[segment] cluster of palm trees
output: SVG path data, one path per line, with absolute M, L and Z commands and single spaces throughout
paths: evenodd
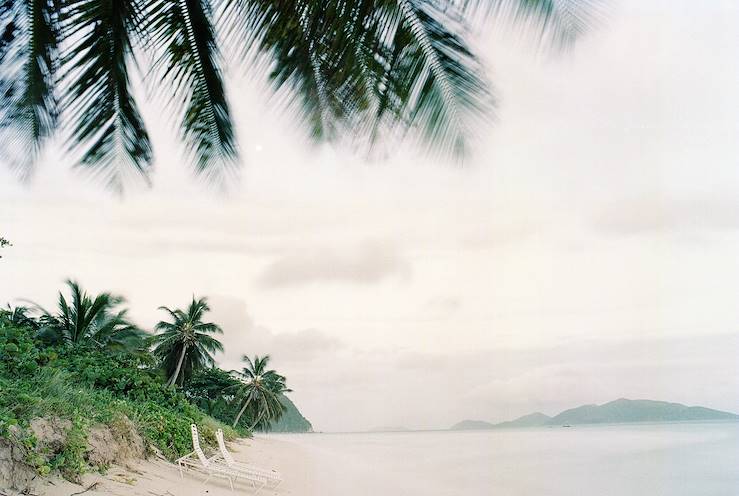
M 217 324 L 205 321 L 205 314 L 210 311 L 206 298 L 194 298 L 185 309 L 159 308 L 168 314 L 166 318 L 155 325 L 156 334 L 152 335 L 137 327 L 128 317 L 127 310 L 120 307 L 126 302 L 122 297 L 107 293 L 91 296 L 75 281 L 68 280 L 66 284 L 71 295 L 59 292 L 57 308 L 53 313 L 34 303 L 31 310 L 24 307 L 8 308 L 7 315 L 12 324 L 33 328 L 39 338 L 51 344 L 86 345 L 115 352 L 136 353 L 153 353 L 166 378 L 166 386 L 181 388 L 196 371 L 215 367 L 214 353 L 223 351 L 223 344 L 212 335 L 224 332 Z M 285 409 L 280 399 L 281 395 L 291 391 L 287 387 L 285 377 L 268 368 L 270 356 L 251 358 L 244 354 L 242 371 L 229 371 L 236 382 L 221 393 L 236 402 L 240 406 L 232 425 L 237 425 L 247 410 L 252 416 L 251 428 L 278 420 Z M 32 309 L 40 314 L 37 319 L 32 316 Z

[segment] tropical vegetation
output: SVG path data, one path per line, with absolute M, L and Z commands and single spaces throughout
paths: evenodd
M 223 346 L 219 341 L 209 335 L 215 333 L 221 334 L 222 330 L 217 324 L 202 322 L 204 314 L 210 310 L 206 298 L 197 299 L 194 298 L 186 310 L 177 309 L 173 310 L 163 306 L 159 310 L 165 310 L 169 315 L 172 321 L 160 321 L 155 328 L 159 333 L 153 337 L 152 341 L 155 345 L 154 354 L 159 357 L 168 377 L 167 385 L 181 384 L 191 375 L 192 371 L 214 365 L 213 353 L 223 351 Z
M 68 295 L 61 291 L 55 311 L 47 311 L 38 305 L 0 308 L 0 449 L 9 443 L 25 454 L 25 464 L 40 474 L 56 471 L 73 480 L 89 469 L 105 470 L 91 453 L 87 440 L 91 432 L 101 426 L 113 430 L 129 424 L 150 450 L 172 459 L 191 451 L 189 425 L 194 422 L 200 426 L 206 444 L 215 442 L 214 431 L 222 427 L 229 438 L 249 435 L 253 429 L 268 429 L 280 420 L 290 402 L 282 395 L 288 391 L 285 377 L 267 368 L 269 357 L 245 359 L 245 368 L 238 374 L 220 369 L 214 364 L 213 353 L 224 348 L 211 334 L 222 332 L 217 324 L 204 321 L 209 308 L 205 298 L 194 298 L 184 310 L 164 308 L 169 318 L 157 324 L 153 336 L 137 326 L 129 319 L 124 299 L 108 293 L 90 295 L 76 282 L 66 281 Z M 66 442 L 51 449 L 34 435 L 33 424 L 40 419 L 64 424 Z
M 7 246 L 12 246 L 12 244 L 6 239 L 2 237 L 0 237 L 0 248 L 3 248 Z M 1 258 L 2 258 L 1 254 L 0 257 Z
M 494 105 L 493 90 L 471 45 L 471 28 L 491 15 L 523 27 L 547 45 L 567 46 L 597 19 L 599 0 L 186 0 L 0 0 L 0 139 L 2 156 L 26 176 L 47 143 L 60 136 L 79 166 L 89 170 L 117 191 L 132 177 L 148 179 L 154 159 L 153 145 L 140 109 L 141 89 L 153 87 L 174 120 L 194 170 L 210 179 L 227 177 L 239 160 L 239 149 L 224 74 L 229 67 L 265 76 L 277 95 L 304 125 L 308 135 L 317 141 L 347 140 L 366 149 L 385 136 L 412 135 L 443 154 L 462 155 L 477 124 L 491 115 Z
M 126 302 L 124 298 L 106 292 L 93 297 L 83 290 L 77 282 L 69 280 L 65 282 L 70 292 L 69 301 L 61 291 L 58 296 L 58 308 L 55 314 L 35 305 L 42 312 L 38 322 L 38 337 L 54 343 L 63 342 L 74 345 L 85 343 L 96 347 L 125 349 L 131 351 L 139 350 L 145 347 L 145 333 L 134 325 L 127 317 L 128 309 L 117 309 Z
M 254 361 L 245 354 L 241 359 L 245 364 L 241 371 L 233 371 L 242 381 L 237 390 L 235 396 L 238 402 L 242 405 L 233 422 L 233 428 L 237 425 L 247 408 L 252 407 L 254 422 L 249 428 L 254 428 L 264 419 L 270 419 L 278 416 L 286 409 L 280 401 L 280 395 L 290 391 L 286 385 L 286 378 L 275 371 L 267 368 L 270 359 L 269 355 L 261 357 L 255 356 Z

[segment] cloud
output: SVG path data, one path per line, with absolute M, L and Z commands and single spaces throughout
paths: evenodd
M 616 235 L 636 235 L 650 233 L 703 230 L 739 230 L 739 203 L 735 197 L 707 196 L 694 196 L 689 198 L 661 197 L 657 194 L 646 197 L 633 199 L 605 210 L 595 217 L 592 224 L 597 230 Z
M 218 338 L 224 343 L 225 353 L 217 359 L 226 368 L 239 368 L 242 355 L 247 354 L 251 356 L 269 354 L 276 366 L 286 367 L 290 370 L 297 366 L 302 367 L 330 353 L 335 353 L 345 348 L 345 344 L 339 339 L 329 335 L 318 329 L 307 329 L 283 332 L 276 332 L 267 327 L 256 324 L 250 315 L 245 301 L 233 297 L 218 296 L 208 299 L 212 310 L 210 318 L 221 326 L 225 333 Z
M 381 380 L 387 377 L 404 386 L 402 397 L 393 398 L 389 403 L 406 407 L 404 415 L 415 409 L 415 418 L 430 422 L 424 427 L 443 427 L 465 418 L 500 421 L 538 410 L 550 414 L 585 403 L 601 403 L 622 397 L 655 399 L 702 405 L 732 411 L 739 410 L 739 403 L 732 392 L 737 386 L 737 365 L 734 358 L 739 348 L 739 336 L 727 333 L 692 337 L 659 337 L 613 340 L 588 339 L 564 342 L 559 346 L 534 347 L 519 349 L 503 347 L 454 354 L 392 351 L 379 355 L 383 361 L 373 366 L 368 364 L 361 367 Z M 396 423 L 402 420 L 397 412 L 377 412 L 385 422 Z M 424 419 L 418 405 L 433 405 L 440 401 L 444 408 L 434 408 Z M 370 355 L 357 358 L 356 362 L 380 360 Z
M 365 241 L 353 249 L 341 252 L 334 249 L 310 249 L 280 257 L 268 265 L 258 279 L 258 284 L 263 288 L 269 289 L 305 285 L 320 282 L 338 282 L 364 285 L 377 283 L 393 276 L 407 279 L 411 273 L 411 264 L 393 244 L 376 241 Z

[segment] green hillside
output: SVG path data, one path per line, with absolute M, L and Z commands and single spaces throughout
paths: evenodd
M 735 414 L 702 407 L 691 407 L 677 403 L 672 403 L 660 401 L 619 399 L 602 405 L 586 405 L 564 411 L 551 419 L 550 425 L 610 423 L 695 421 L 703 420 L 730 420 L 739 419 Z
M 270 426 L 270 432 L 294 432 L 298 433 L 307 432 L 312 432 L 312 425 L 300 412 L 293 402 L 287 397 L 283 395 L 280 399 L 281 403 L 287 408 L 282 417 Z
M 551 421 L 551 417 L 539 412 L 534 413 L 523 416 L 511 421 L 502 422 L 494 425 L 495 428 L 533 427 L 536 427 L 546 425 Z
M 464 420 L 456 424 L 451 427 L 451 430 L 482 430 L 494 428 L 494 424 L 488 422 L 477 420 Z
M 631 400 L 622 398 L 600 405 L 585 405 L 566 410 L 553 417 L 548 416 L 538 412 L 523 416 L 514 420 L 493 424 L 488 422 L 476 420 L 465 420 L 452 426 L 451 430 L 480 430 L 505 428 L 553 426 L 585 424 L 647 422 L 715 421 L 739 420 L 739 415 L 731 413 L 698 406 L 688 406 L 676 403 L 648 400 Z

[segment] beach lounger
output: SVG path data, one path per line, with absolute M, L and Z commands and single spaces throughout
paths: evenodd
M 183 477 L 183 471 L 191 468 L 206 473 L 207 477 L 204 482 L 206 483 L 213 477 L 218 477 L 228 479 L 232 491 L 234 488 L 234 483 L 239 479 L 243 479 L 249 482 L 256 490 L 255 495 L 263 487 L 267 484 L 266 478 L 261 476 L 253 475 L 237 470 L 231 468 L 214 457 L 209 459 L 205 455 L 200 446 L 198 430 L 196 424 L 191 424 L 191 428 L 193 447 L 194 451 L 178 459 L 177 462 L 180 472 L 181 477 Z
M 262 477 L 266 479 L 266 484 L 273 488 L 279 486 L 283 480 L 279 472 L 254 466 L 246 463 L 236 461 L 226 447 L 222 429 L 216 430 L 216 436 L 218 443 L 221 456 L 229 468 L 258 477 Z

